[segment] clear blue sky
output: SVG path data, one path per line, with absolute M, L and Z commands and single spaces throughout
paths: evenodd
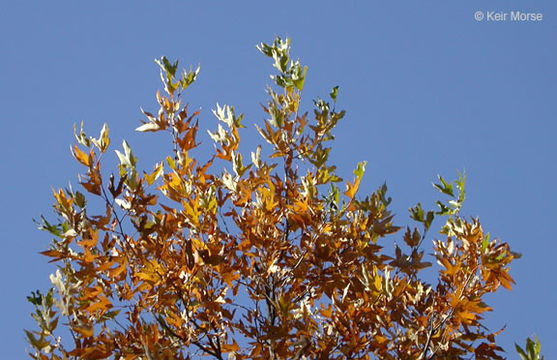
M 25 297 L 32 289 L 47 289 L 53 267 L 37 252 L 44 250 L 51 238 L 35 229 L 31 219 L 50 212 L 51 188 L 75 184 L 78 167 L 68 151 L 73 140 L 72 125 L 84 120 L 90 134 L 97 134 L 104 122 L 109 122 L 114 150 L 125 137 L 146 167 L 167 149 L 163 138 L 133 133 L 141 117 L 139 107 L 155 110 L 154 92 L 159 88 L 158 70 L 152 59 L 162 55 L 180 59 L 182 66 L 202 64 L 198 81 L 185 95 L 192 107 L 202 109 L 200 127 L 213 130 L 217 122 L 210 112 L 217 102 L 230 104 L 246 114 L 244 123 L 250 127 L 264 118 L 259 104 L 265 101 L 264 87 L 272 70 L 270 62 L 256 51 L 255 45 L 279 35 L 293 38 L 293 54 L 309 67 L 303 101 L 309 111 L 315 96 L 326 96 L 333 85 L 340 85 L 339 106 L 347 110 L 347 118 L 338 127 L 332 160 L 339 165 L 340 175 L 349 175 L 358 161 L 369 160 L 363 188 L 370 190 L 387 180 L 398 225 L 410 223 L 407 209 L 419 201 L 432 208 L 437 195 L 430 184 L 438 173 L 453 179 L 458 170 L 467 170 L 468 184 L 464 215 L 479 216 L 485 230 L 509 243 L 524 256 L 515 263 L 511 273 L 517 283 L 513 292 L 503 291 L 489 300 L 495 311 L 487 317 L 490 328 L 508 327 L 499 339 L 511 359 L 516 358 L 512 343 L 537 333 L 547 360 L 557 358 L 555 337 L 557 284 L 555 271 L 557 203 L 556 189 L 557 3 L 553 0 L 457 0 L 449 1 L 284 1 L 280 2 L 248 1 L 4 1 L 0 6 L 1 49 L 0 66 L 1 144 L 1 260 L 0 335 L 3 359 L 25 358 L 24 328 L 33 327 Z M 535 11 L 543 14 L 542 22 L 476 21 L 475 11 Z M 205 147 L 211 143 L 202 130 Z M 253 136 L 248 142 L 255 144 L 261 141 Z

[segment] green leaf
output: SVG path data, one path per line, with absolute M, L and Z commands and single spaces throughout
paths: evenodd
M 445 179 L 439 175 L 438 174 L 438 178 L 441 182 L 441 184 L 437 184 L 433 183 L 433 186 L 441 192 L 452 197 L 454 197 L 453 187 L 453 183 L 447 183 Z
M 452 213 L 450 208 L 445 205 L 440 201 L 436 201 L 436 204 L 439 206 L 440 210 L 435 213 L 438 215 L 449 215 Z
M 329 94 L 334 103 L 336 104 L 337 97 L 339 86 L 334 86 L 332 90 L 330 94 Z
M 364 162 L 359 162 L 357 167 L 353 172 L 355 176 L 359 179 L 361 179 L 365 171 L 365 168 L 367 164 L 367 161 L 362 161 Z
M 487 233 L 482 241 L 482 247 L 481 252 L 484 253 L 485 253 L 486 250 L 488 245 L 489 245 L 490 234 L 488 233 Z
M 27 338 L 27 342 L 36 349 L 40 350 L 46 346 L 47 344 L 48 343 L 45 344 L 44 340 L 40 339 L 37 339 L 33 334 L 33 333 L 27 330 L 24 330 L 26 334 Z
M 187 73 L 184 69 L 182 76 L 182 78 L 180 82 L 180 86 L 181 86 L 183 91 L 185 89 L 190 85 L 197 79 L 197 75 L 199 74 L 200 70 L 200 66 L 199 64 L 194 72 L 191 67 L 189 71 Z
M 170 156 L 169 155 L 166 159 L 167 162 L 170 168 L 175 171 L 177 170 L 175 159 Z
M 86 204 L 86 200 L 84 195 L 80 192 L 78 191 L 77 190 L 74 198 L 75 202 L 75 203 L 78 207 L 82 209 L 85 208 Z
M 387 185 L 385 181 L 382 186 L 377 190 L 377 193 L 381 200 L 381 201 L 385 206 L 386 207 L 391 203 L 392 199 L 391 197 L 386 198 L 387 189 Z
M 272 56 L 271 51 L 272 47 L 267 44 L 263 43 L 258 44 L 260 45 L 256 45 L 256 48 L 263 54 L 269 57 L 271 57 Z
M 34 223 L 38 225 L 38 229 L 44 231 L 46 231 L 57 237 L 62 238 L 63 238 L 62 232 L 60 230 L 60 224 L 56 225 L 52 225 L 47 221 L 43 215 L 41 215 L 42 224 L 37 221 L 33 219 Z
M 528 357 L 524 351 L 519 345 L 515 343 L 515 347 L 517 352 L 521 358 L 523 360 L 529 360 L 529 358 Z
M 515 342 L 515 348 L 521 359 L 526 360 L 542 360 L 545 358 L 540 354 L 541 350 L 541 345 L 538 339 L 535 337 L 535 341 L 527 337 L 526 346 L 526 351 L 519 346 Z
M 305 81 L 305 79 L 307 71 L 307 66 L 304 66 L 303 70 L 302 72 L 302 67 L 298 60 L 292 67 L 290 70 L 291 74 L 291 78 L 294 86 L 300 91 L 302 92 Z
M 155 59 L 155 61 L 159 66 L 161 69 L 161 71 L 165 72 L 167 75 L 167 79 L 171 79 L 170 78 L 175 76 L 176 71 L 178 63 L 177 59 L 172 65 L 165 56 L 163 56 L 159 59 Z
M 27 301 L 34 305 L 39 306 L 41 305 L 43 296 L 39 290 L 35 290 L 37 291 L 31 293 L 31 296 L 27 296 Z
M 434 212 L 432 211 L 428 211 L 426 215 L 425 221 L 424 222 L 425 230 L 428 231 L 434 219 Z
M 464 171 L 462 174 L 458 171 L 459 176 L 457 182 L 456 180 L 456 185 L 459 190 L 459 191 L 458 201 L 460 205 L 461 207 L 465 199 L 465 187 L 466 175 Z
M 416 221 L 421 222 L 423 223 L 425 219 L 424 216 L 424 212 L 420 202 L 415 207 L 411 208 L 409 208 L 409 210 L 411 214 L 411 218 Z

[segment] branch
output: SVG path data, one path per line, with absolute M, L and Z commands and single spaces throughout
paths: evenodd
M 307 337 L 303 336 L 302 337 L 296 344 L 293 345 L 301 346 L 300 349 L 298 349 L 295 355 L 292 360 L 299 360 L 311 343 L 309 339 Z
M 452 307 L 448 314 L 436 325 L 431 327 L 427 334 L 427 338 L 426 343 L 418 360 L 422 360 L 424 359 L 431 360 L 437 358 L 436 351 L 432 351 L 431 357 L 426 358 L 427 351 L 428 351 L 431 345 L 431 337 L 452 317 L 456 309 Z M 468 276 L 460 294 L 458 298 L 462 298 L 466 289 L 469 285 L 477 269 L 477 266 Z
M 161 326 L 162 327 L 171 335 L 187 344 L 188 343 L 187 339 L 185 339 L 172 330 L 165 322 L 160 315 L 156 316 L 158 315 L 153 314 L 154 317 Z M 219 359 L 219 360 L 223 360 L 222 357 L 217 356 L 217 354 L 213 353 L 213 351 L 199 342 L 194 340 L 190 342 L 193 344 L 201 350 L 208 354 L 213 356 Z

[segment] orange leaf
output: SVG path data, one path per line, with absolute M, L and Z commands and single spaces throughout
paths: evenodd
M 82 164 L 89 167 L 90 163 L 91 157 L 84 152 L 82 151 L 81 151 L 74 143 L 72 153 L 73 157 L 77 160 Z
M 91 313 L 97 310 L 101 310 L 102 313 L 106 312 L 106 311 L 112 307 L 112 305 L 109 299 L 101 295 L 101 296 L 98 297 L 99 301 L 95 303 L 94 303 L 85 309 L 87 312 Z
M 236 341 L 232 341 L 234 342 L 231 344 L 224 344 L 222 347 L 222 351 L 225 352 L 235 352 L 239 350 L 240 348 Z
M 92 337 L 94 333 L 94 329 L 92 325 L 75 325 L 77 326 L 73 326 L 72 329 L 80 334 L 84 337 Z

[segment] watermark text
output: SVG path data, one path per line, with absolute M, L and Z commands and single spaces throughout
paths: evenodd
M 474 14 L 474 19 L 479 22 L 543 22 L 543 13 L 539 12 L 510 11 L 509 12 L 499 11 L 476 11 Z

